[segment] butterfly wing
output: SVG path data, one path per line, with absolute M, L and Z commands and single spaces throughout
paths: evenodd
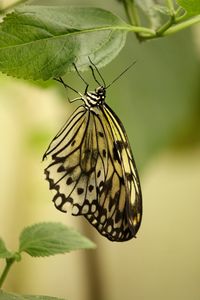
M 87 188 L 86 188 L 92 179 L 90 175 L 92 167 L 96 160 L 95 155 L 96 152 L 94 140 L 91 154 L 86 148 L 93 134 L 89 132 L 92 130 L 91 120 L 89 111 L 83 106 L 80 106 L 72 115 L 69 120 L 58 133 L 50 144 L 44 155 L 44 158 L 48 157 L 50 160 L 50 164 L 45 169 L 46 178 L 49 182 L 50 189 L 55 191 L 53 201 L 57 209 L 63 212 L 66 212 L 72 208 L 72 215 L 80 215 L 94 210 L 94 206 L 92 202 L 87 201 L 86 196 Z M 96 200 L 96 194 L 92 193 L 94 199 Z
M 118 118 L 114 113 L 106 104 L 100 107 L 95 107 L 90 110 L 86 109 L 85 106 L 81 106 L 74 112 L 69 120 L 58 133 L 49 146 L 44 156 L 50 158 L 50 163 L 45 170 L 46 178 L 49 182 L 50 188 L 55 191 L 53 201 L 57 209 L 66 212 L 71 208 L 73 215 L 84 215 L 91 224 L 103 235 L 113 241 L 122 241 L 127 240 L 135 236 L 140 224 L 142 211 L 141 198 L 141 192 L 138 175 L 125 131 L 123 126 Z
M 104 104 L 100 109 L 95 108 L 95 125 L 98 129 L 97 133 L 99 154 L 102 154 L 103 160 L 107 162 L 107 168 L 103 169 L 103 174 L 100 182 L 98 186 L 98 210 L 92 215 L 88 214 L 84 216 L 98 229 L 101 234 L 114 241 L 124 241 L 136 236 L 136 233 L 140 226 L 142 214 L 142 197 L 139 179 L 129 142 L 124 128 L 119 119 L 109 106 Z M 97 167 L 96 174 L 100 174 L 100 170 Z

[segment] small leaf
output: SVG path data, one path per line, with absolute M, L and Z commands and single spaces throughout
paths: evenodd
M 60 298 L 47 296 L 36 295 L 38 296 L 32 295 L 22 295 L 0 291 L 0 300 L 65 300 Z
M 46 80 L 50 78 L 61 76 L 70 70 L 74 70 L 72 63 L 76 62 L 77 67 L 82 71 L 88 69 L 89 62 L 88 57 L 99 67 L 104 66 L 114 59 L 123 47 L 126 39 L 126 35 L 129 25 L 110 12 L 99 8 L 83 7 L 41 6 L 24 6 L 11 13 L 6 16 L 0 26 L 0 71 L 13 76 L 28 79 L 41 79 Z
M 157 9 L 157 5 L 155 0 L 145 0 L 141 1 L 139 0 L 135 0 L 135 1 L 140 8 L 144 13 L 149 20 L 151 24 L 151 27 L 154 29 L 158 28 L 162 23 L 162 20 L 160 15 L 158 14 Z
M 161 5 L 155 5 L 154 7 L 156 11 L 160 12 L 161 14 L 169 16 L 171 14 L 169 8 L 165 6 Z
M 177 2 L 180 6 L 186 10 L 187 14 L 187 16 L 195 16 L 200 14 L 200 0 L 189 0 L 191 1 L 185 0 L 177 0 Z
M 13 256 L 11 252 L 9 252 L 9 249 L 8 251 L 3 240 L 0 238 L 0 258 L 9 258 Z
M 27 253 L 32 256 L 48 256 L 61 253 L 65 253 L 73 250 L 95 248 L 95 245 L 91 241 L 74 230 L 60 223 L 40 223 L 31 226 L 24 229 L 20 236 L 20 243 L 19 252 L 23 251 Z

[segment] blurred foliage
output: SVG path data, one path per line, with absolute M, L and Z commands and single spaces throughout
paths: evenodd
M 20 5 L 14 9 L 11 13 L 7 13 L 0 24 L 0 69 L 3 73 L 19 78 L 38 80 L 39 79 L 46 80 L 53 78 L 62 76 L 69 71 L 74 71 L 74 62 L 81 72 L 89 69 L 90 60 L 99 68 L 109 63 L 117 56 L 124 46 L 126 41 L 127 33 L 131 32 L 135 34 L 139 41 L 158 38 L 173 34 L 194 24 L 200 22 L 199 7 L 193 4 L 185 5 L 185 1 L 180 1 L 182 6 L 174 5 L 173 0 L 162 2 L 159 9 L 156 1 L 152 0 L 145 1 L 142 3 L 129 0 L 120 0 L 123 4 L 129 23 L 127 23 L 110 11 L 95 7 L 74 6 L 26 5 Z M 142 10 L 148 21 L 148 25 L 144 26 L 138 10 L 138 5 Z M 165 14 L 166 20 L 162 19 Z M 6 9 L 1 11 L 6 13 Z M 16 2 L 16 5 L 21 2 Z
M 18 7 L 12 13 L 7 14 L 0 25 L 0 71 L 14 77 L 35 80 L 40 79 L 47 80 L 51 78 L 62 76 L 68 71 L 74 71 L 74 67 L 72 63 L 76 62 L 80 70 L 88 69 L 89 60 L 88 56 L 97 64 L 100 66 L 107 64 L 117 55 L 124 46 L 126 39 L 126 27 L 128 31 L 130 26 L 109 11 L 91 7 L 53 6 L 27 6 Z
M 20 295 L 12 293 L 7 293 L 3 291 L 0 291 L 0 300 L 64 300 L 64 299 L 47 296 L 42 296 L 36 295 L 38 296 L 30 295 Z
M 19 252 L 25 252 L 34 257 L 42 257 L 47 256 L 64 253 L 79 249 L 88 249 L 95 248 L 95 245 L 88 239 L 73 229 L 69 228 L 61 223 L 54 223 L 50 222 L 48 223 L 43 223 L 35 224 L 24 229 L 20 236 L 20 241 Z
M 200 123 L 198 112 L 200 94 L 199 87 L 199 67 L 200 65 L 199 56 L 194 39 L 194 35 L 188 30 L 175 36 L 146 43 L 141 45 L 131 39 L 128 42 L 128 46 L 123 52 L 121 57 L 123 64 L 127 65 L 131 58 L 136 58 L 137 62 L 133 69 L 120 80 L 117 84 L 110 88 L 107 94 L 107 101 L 116 111 L 127 128 L 128 135 L 137 160 L 141 168 L 152 156 L 170 146 L 179 144 L 179 140 L 182 145 L 193 145 L 199 142 L 199 132 L 198 130 Z M 113 63 L 113 68 L 116 74 L 119 73 L 119 63 L 116 69 L 115 63 Z M 110 71 L 106 72 L 106 78 L 109 77 Z M 123 69 L 122 62 L 121 63 L 121 69 Z
M 188 16 L 194 16 L 200 14 L 200 1 L 198 0 L 189 0 L 191 1 L 185 0 L 177 0 L 177 3 L 183 7 L 186 11 Z

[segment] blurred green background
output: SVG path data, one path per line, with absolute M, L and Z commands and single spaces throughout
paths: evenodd
M 137 64 L 107 91 L 107 102 L 119 116 L 127 131 L 140 174 L 144 201 L 144 211 L 143 222 L 136 239 L 123 243 L 111 243 L 101 236 L 82 218 L 59 213 L 51 202 L 52 196 L 44 179 L 43 172 L 42 156 L 51 140 L 76 106 L 68 104 L 65 90 L 56 82 L 41 83 L 22 81 L 0 74 L 0 116 L 1 124 L 0 137 L 1 141 L 0 154 L 0 196 L 1 200 L 0 221 L 0 235 L 11 249 L 17 248 L 17 237 L 22 228 L 35 222 L 48 221 L 59 221 L 74 227 L 97 243 L 97 250 L 80 251 L 45 259 L 32 259 L 24 254 L 23 261 L 13 267 L 4 288 L 10 291 L 26 294 L 43 294 L 61 297 L 71 300 L 133 300 L 180 300 L 200 300 L 200 237 L 199 233 L 200 223 L 199 213 L 200 209 L 200 44 L 200 26 L 195 26 L 189 30 L 185 30 L 172 36 L 139 44 L 133 34 L 129 35 L 125 48 L 113 62 L 100 70 L 108 84 L 128 65 L 135 59 Z M 57 1 L 28 1 L 33 4 L 76 4 L 96 6 L 110 10 L 125 19 L 123 8 L 117 1 Z M 74 73 L 64 79 L 79 90 L 85 89 L 83 85 Z M 87 80 L 91 81 L 91 73 L 83 73 Z M 3 264 L 0 260 L 0 268 Z

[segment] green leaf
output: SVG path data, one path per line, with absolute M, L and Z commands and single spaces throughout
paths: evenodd
M 40 6 L 25 6 L 18 9 L 14 12 L 6 16 L 0 26 L 0 71 L 9 75 L 27 79 L 41 79 L 45 80 L 63 75 L 69 70 L 74 70 L 72 63 L 75 62 L 80 71 L 87 70 L 89 62 L 88 57 L 99 67 L 106 65 L 118 54 L 125 44 L 126 36 L 125 30 L 129 30 L 129 25 L 110 12 L 99 8 L 82 7 Z
M 65 253 L 73 250 L 95 248 L 95 245 L 91 241 L 74 230 L 60 223 L 40 223 L 31 226 L 24 229 L 20 236 L 20 243 L 19 252 L 23 251 L 27 253 L 32 256 L 48 256 L 61 253 Z
M 155 29 L 159 27 L 162 23 L 162 21 L 161 17 L 158 13 L 157 8 L 157 4 L 155 0 L 145 0 L 141 1 L 139 0 L 135 0 L 137 4 L 141 9 L 149 20 L 152 28 Z
M 163 5 L 158 5 L 160 4 L 154 6 L 155 11 L 157 11 L 162 14 L 168 16 L 170 16 L 171 12 L 170 12 L 169 8 Z
M 3 240 L 0 238 L 0 258 L 9 258 L 13 256 L 11 252 L 8 251 Z
M 200 0 L 189 0 L 191 1 L 185 0 L 177 0 L 177 2 L 180 6 L 186 10 L 187 14 L 187 16 L 195 16 L 200 14 Z
M 47 296 L 36 295 L 38 296 L 30 295 L 22 295 L 0 291 L 0 300 L 65 300 L 60 298 Z

